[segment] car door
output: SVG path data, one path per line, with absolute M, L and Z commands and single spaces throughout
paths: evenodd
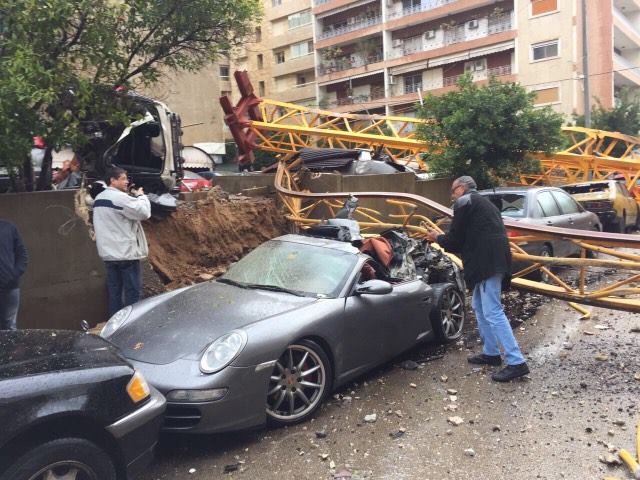
M 572 228 L 569 224 L 568 220 L 562 213 L 553 195 L 551 190 L 540 190 L 536 196 L 536 203 L 540 213 L 542 225 L 563 228 Z M 553 256 L 564 256 L 569 249 L 566 241 L 560 240 L 550 240 L 553 251 Z
M 579 206 L 575 200 L 567 193 L 563 191 L 558 190 L 551 192 L 558 204 L 569 228 L 592 231 L 597 229 L 592 215 Z M 580 252 L 580 248 L 572 242 L 566 242 L 568 255 L 574 254 Z
M 430 330 L 428 313 L 432 298 L 431 287 L 419 279 L 395 284 L 391 293 L 381 295 L 355 294 L 355 284 L 351 294 L 345 300 L 344 331 L 343 374 L 349 374 L 365 371 L 414 345 L 418 336 Z
M 637 222 L 638 208 L 639 208 L 635 200 L 630 193 L 624 184 L 620 182 L 616 182 L 617 184 L 617 194 L 623 199 L 624 209 L 626 213 L 626 225 L 635 225 Z

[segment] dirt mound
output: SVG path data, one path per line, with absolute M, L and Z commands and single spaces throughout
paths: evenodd
M 273 199 L 261 197 L 254 198 L 228 194 L 217 188 L 210 191 L 207 199 L 190 202 L 183 202 L 172 216 L 163 220 L 145 222 L 144 227 L 149 245 L 149 262 L 162 282 L 153 282 L 145 278 L 145 289 L 147 294 L 154 294 L 184 286 L 206 279 L 210 275 L 217 276 L 224 272 L 227 266 L 266 240 L 285 233 L 287 229 L 287 223 Z

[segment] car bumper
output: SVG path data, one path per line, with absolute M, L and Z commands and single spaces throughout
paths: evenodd
M 218 400 L 201 402 L 173 401 L 168 397 L 163 430 L 168 432 L 191 433 L 216 433 L 254 428 L 264 425 L 266 421 L 265 404 L 269 378 L 273 369 L 272 365 L 266 367 L 262 366 L 238 367 L 230 366 L 215 374 L 205 375 L 200 372 L 196 361 L 180 360 L 169 365 L 156 365 L 128 360 L 142 372 L 147 380 L 165 395 L 170 397 L 172 391 L 227 389 L 224 396 Z
M 602 211 L 598 212 L 594 212 L 598 217 L 603 225 L 613 223 L 617 221 L 617 216 L 616 211 Z
M 166 406 L 166 401 L 163 395 L 151 386 L 151 395 L 149 400 L 135 411 L 119 420 L 105 429 L 114 437 L 118 445 L 125 467 L 127 478 L 136 478 L 152 460 L 154 449 L 157 443 L 159 431 L 161 427 Z

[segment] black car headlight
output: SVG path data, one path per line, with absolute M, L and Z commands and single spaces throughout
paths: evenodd
M 241 330 L 235 330 L 217 339 L 206 348 L 201 358 L 200 365 L 200 370 L 204 373 L 208 374 L 217 372 L 223 369 L 233 361 L 241 351 L 247 342 L 247 336 L 245 332 Z
M 100 336 L 104 338 L 108 338 L 111 335 L 125 323 L 130 315 L 132 310 L 132 306 L 127 306 L 115 313 L 107 322 L 101 331 Z

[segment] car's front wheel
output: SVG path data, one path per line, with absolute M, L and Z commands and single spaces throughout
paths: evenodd
M 434 287 L 436 298 L 436 303 L 432 308 L 430 315 L 431 324 L 435 335 L 438 341 L 445 343 L 453 342 L 461 337 L 463 328 L 465 323 L 466 313 L 464 298 L 459 289 L 454 284 L 442 284 L 444 285 Z
M 0 473 L 0 480 L 49 480 L 53 479 L 76 480 L 116 480 L 116 475 L 113 462 L 107 453 L 93 442 L 80 438 L 60 438 L 42 444 L 26 452 L 10 465 L 8 469 Z
M 332 367 L 327 355 L 317 343 L 304 339 L 289 346 L 278 360 L 271 375 L 267 395 L 266 411 L 269 422 L 275 425 L 288 425 L 303 421 L 310 417 L 320 405 L 322 400 L 330 391 L 332 379 Z

